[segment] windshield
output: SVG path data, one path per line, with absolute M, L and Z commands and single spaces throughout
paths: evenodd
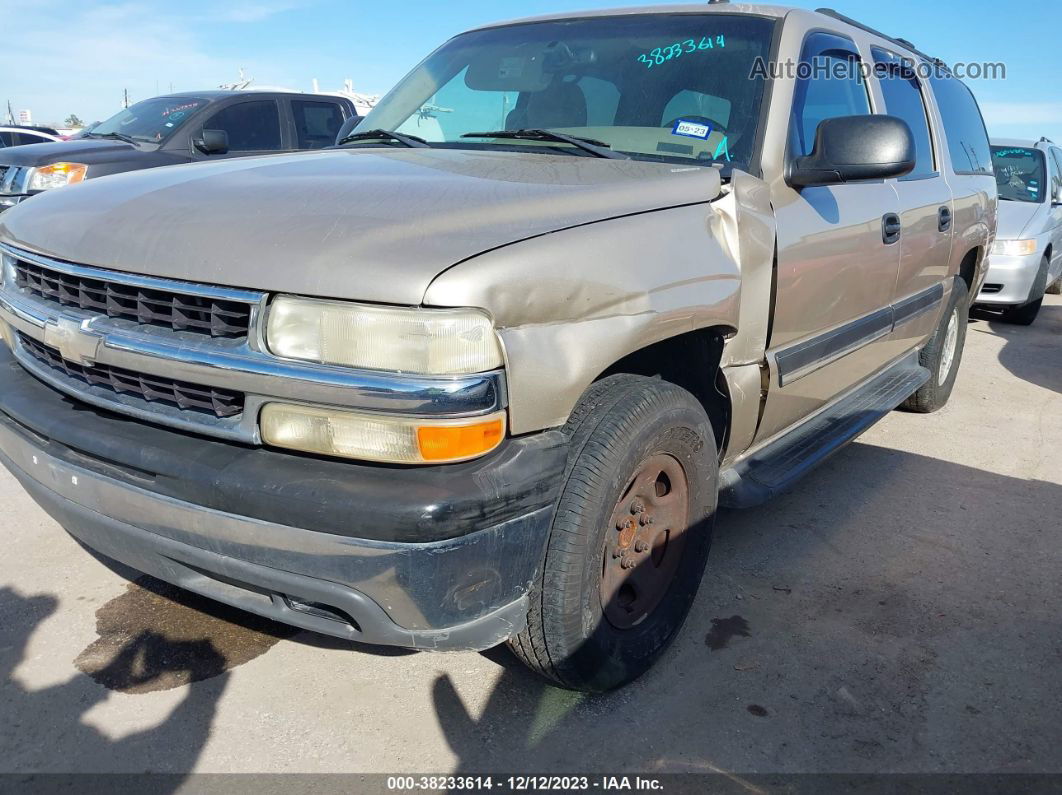
M 544 129 L 598 141 L 634 158 L 747 167 L 752 158 L 765 80 L 750 79 L 757 57 L 767 59 L 774 23 L 767 19 L 744 15 L 714 13 L 630 15 L 531 23 L 471 32 L 452 39 L 411 72 L 359 125 L 358 130 L 384 129 L 420 137 L 435 146 L 523 148 L 586 156 L 583 152 L 562 142 L 461 137 L 469 133 Z
M 1040 150 L 1021 147 L 991 146 L 992 156 L 999 197 L 1004 200 L 1040 203 L 1043 199 L 1046 181 L 1044 156 Z
M 86 136 L 93 137 L 115 134 L 128 137 L 138 141 L 160 143 L 170 136 L 185 120 L 206 103 L 204 99 L 189 97 L 158 97 L 136 103 L 97 125 Z

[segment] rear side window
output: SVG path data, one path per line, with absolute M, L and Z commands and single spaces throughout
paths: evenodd
M 237 103 L 221 110 L 204 123 L 204 129 L 223 130 L 228 134 L 229 152 L 281 150 L 282 146 L 279 113 L 277 103 L 273 100 L 263 100 Z
M 948 75 L 942 76 L 930 76 L 930 82 L 941 115 L 952 167 L 957 174 L 992 174 L 992 160 L 988 138 L 984 122 L 975 99 L 969 89 L 959 80 Z
M 36 134 L 24 132 L 16 133 L 16 141 L 15 145 L 25 145 L 50 142 L 50 139 Z
M 13 133 L 8 132 L 4 131 L 0 131 L 0 147 L 9 147 L 14 145 L 13 140 Z
M 297 137 L 297 147 L 301 149 L 317 149 L 333 145 L 344 121 L 342 111 L 338 103 L 322 101 L 292 100 L 292 107 Z
M 1051 162 L 1049 166 L 1050 175 L 1050 192 L 1047 197 L 1048 201 L 1053 201 L 1062 187 L 1062 161 L 1059 160 L 1059 149 L 1052 149 L 1050 158 Z
M 871 111 L 867 89 L 860 66 L 860 59 L 852 41 L 843 37 L 830 34 L 819 33 L 809 36 L 804 46 L 800 62 L 809 64 L 807 77 L 800 79 L 797 84 L 791 123 L 791 153 L 796 156 L 808 155 L 812 151 L 817 127 L 821 121 L 844 116 L 869 115 Z
M 935 173 L 934 160 L 931 136 L 921 87 L 911 63 L 905 61 L 896 55 L 874 47 L 875 72 L 885 100 L 885 113 L 905 121 L 911 130 L 915 144 L 916 166 L 907 179 L 929 176 Z

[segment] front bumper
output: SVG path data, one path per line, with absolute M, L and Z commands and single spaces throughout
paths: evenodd
M 1043 255 L 1040 250 L 1035 253 L 1019 257 L 1006 256 L 995 254 L 989 255 L 987 273 L 975 303 L 983 305 L 1018 306 L 1028 303 L 1039 271 Z
M 28 195 L 16 195 L 0 194 L 0 213 L 18 204 L 29 197 Z
M 33 378 L 5 353 L 0 358 L 0 460 L 53 518 L 85 545 L 134 568 L 208 597 L 299 627 L 362 642 L 430 649 L 483 649 L 497 644 L 524 627 L 527 593 L 543 557 L 555 495 L 566 451 L 561 434 L 514 440 L 476 467 L 373 467 L 254 449 L 166 430 L 77 403 Z M 208 483 L 194 483 L 191 492 L 179 490 L 180 470 L 166 470 L 165 462 L 177 456 L 206 473 Z M 369 490 L 349 487 L 372 474 L 398 483 L 375 504 Z M 287 510 L 265 519 L 269 493 L 285 493 L 292 495 Z M 291 462 L 302 468 L 303 499 L 291 490 Z M 346 516 L 346 526 L 328 531 L 327 513 L 338 510 Z M 195 502 L 172 495 L 200 493 Z M 405 529 L 390 527 L 398 520 L 411 522 Z M 337 480 L 335 466 L 342 467 L 347 479 Z M 226 510 L 205 506 L 209 501 L 228 506 Z

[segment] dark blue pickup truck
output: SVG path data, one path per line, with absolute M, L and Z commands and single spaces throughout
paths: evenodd
M 356 112 L 351 100 L 338 96 L 289 92 L 214 90 L 172 94 L 140 101 L 102 122 L 81 138 L 65 142 L 44 143 L 0 149 L 0 212 L 42 191 L 120 172 L 217 159 L 321 148 L 333 145 L 340 129 Z

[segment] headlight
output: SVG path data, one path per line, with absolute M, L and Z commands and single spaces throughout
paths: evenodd
M 267 324 L 267 344 L 272 353 L 283 357 L 360 368 L 422 374 L 461 374 L 490 371 L 503 365 L 500 347 L 490 319 L 475 309 L 435 309 L 395 308 L 282 296 L 272 301 Z
M 505 436 L 505 412 L 459 420 L 427 420 L 389 417 L 320 407 L 270 403 L 261 408 L 260 423 L 262 438 L 267 444 L 311 453 L 373 461 L 414 464 L 456 462 L 478 457 L 496 448 Z
M 77 183 L 84 180 L 87 174 L 88 166 L 84 164 L 69 162 L 58 162 L 52 164 L 36 168 L 31 171 L 26 186 L 26 191 L 34 191 L 45 190 Z
M 991 253 L 1004 256 L 1024 256 L 1034 254 L 1037 248 L 1036 240 L 1001 240 L 997 239 L 992 246 Z

